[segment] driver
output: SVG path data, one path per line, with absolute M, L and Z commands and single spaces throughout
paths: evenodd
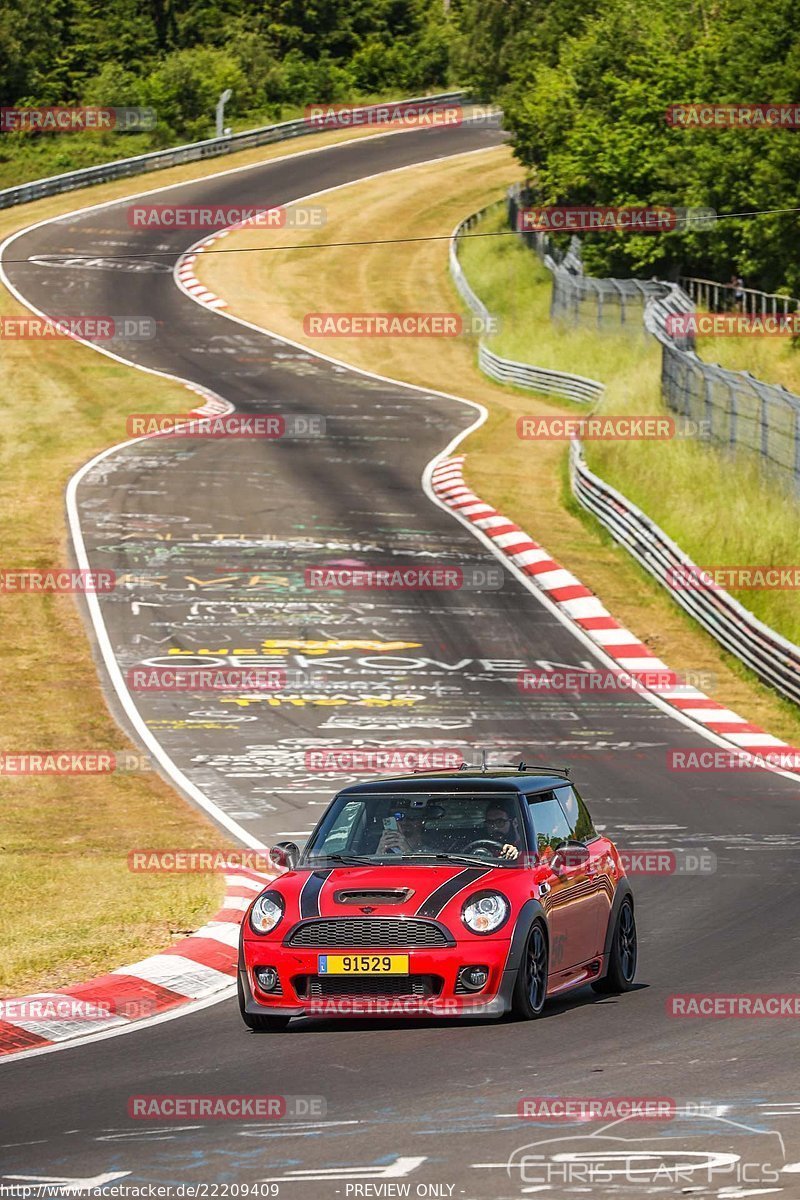
M 519 857 L 521 840 L 518 818 L 514 810 L 505 806 L 502 802 L 498 803 L 493 801 L 488 806 L 485 813 L 484 822 L 488 840 L 501 844 L 501 849 L 497 857 L 504 859 L 515 860 Z

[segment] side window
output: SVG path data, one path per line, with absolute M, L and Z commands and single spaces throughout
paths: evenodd
M 537 853 L 548 858 L 565 842 L 573 835 L 562 808 L 553 791 L 529 798 L 535 833 Z
M 556 789 L 556 793 L 571 829 L 570 837 L 583 842 L 588 842 L 597 836 L 587 809 L 583 801 L 572 786 L 567 786 Z

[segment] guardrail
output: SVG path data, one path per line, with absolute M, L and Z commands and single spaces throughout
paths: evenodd
M 0 209 L 99 183 L 257 147 L 318 131 L 320 127 L 311 124 L 304 117 L 289 121 L 261 127 L 219 138 L 213 138 L 80 169 L 0 190 Z M 424 104 L 438 106 L 465 100 L 468 93 L 461 90 L 426 96 L 353 107 L 352 112 L 360 116 L 395 105 Z
M 505 358 L 491 351 L 481 337 L 478 348 L 478 364 L 483 373 L 500 383 L 509 384 L 548 395 L 554 395 L 584 404 L 599 400 L 605 388 L 600 382 L 583 377 Z M 466 231 L 475 227 L 496 204 L 467 217 L 456 226 L 449 243 L 449 260 L 451 276 L 459 293 L 473 314 L 479 318 L 485 328 L 490 327 L 493 319 L 488 309 L 470 286 L 458 259 L 458 241 Z
M 582 377 L 507 359 L 495 354 L 483 343 L 479 343 L 479 366 L 484 373 L 499 382 L 512 384 L 546 394 L 564 397 L 580 403 L 591 403 L 602 397 L 603 385 L 597 381 Z
M 595 515 L 615 540 L 668 591 L 672 597 L 727 650 L 752 670 L 759 678 L 796 703 L 800 703 L 800 649 L 760 621 L 724 590 L 702 583 L 701 570 L 668 536 L 663 530 L 622 494 L 591 471 L 586 464 L 581 443 L 575 439 L 570 447 L 570 474 L 573 493 L 582 506 Z M 685 586 L 674 586 L 682 578 Z

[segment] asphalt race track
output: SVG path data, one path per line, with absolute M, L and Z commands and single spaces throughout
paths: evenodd
M 796 783 L 772 772 L 671 774 L 665 767 L 669 747 L 707 747 L 707 739 L 639 696 L 542 699 L 517 693 L 519 668 L 593 661 L 590 650 L 507 573 L 501 586 L 470 591 L 342 593 L 304 587 L 305 567 L 344 561 L 450 564 L 495 570 L 497 562 L 470 533 L 426 497 L 419 483 L 425 467 L 476 414 L 455 401 L 359 375 L 232 322 L 181 294 L 168 270 L 199 233 L 133 230 L 120 203 L 50 222 L 15 239 L 4 252 L 6 276 L 33 307 L 53 313 L 153 316 L 157 337 L 113 345 L 117 355 L 200 384 L 244 412 L 325 418 L 325 435 L 272 441 L 160 439 L 125 445 L 90 470 L 77 491 L 80 518 L 92 566 L 112 568 L 128 582 L 100 601 L 115 654 L 124 671 L 144 663 L 228 663 L 286 668 L 286 691 L 250 697 L 139 692 L 138 710 L 181 773 L 254 839 L 303 838 L 332 792 L 351 776 L 323 776 L 308 765 L 308 750 L 359 745 L 456 747 L 474 761 L 480 748 L 503 749 L 511 761 L 569 763 L 595 818 L 624 848 L 712 851 L 718 868 L 711 874 L 635 878 L 640 942 L 639 989 L 617 1000 L 581 990 L 531 1024 L 296 1021 L 286 1035 L 253 1035 L 242 1026 L 234 1000 L 111 1039 L 3 1065 L 0 1184 L 19 1177 L 155 1184 L 237 1185 L 276 1181 L 280 1197 L 606 1195 L 800 1196 L 800 1104 L 794 1104 L 799 1044 L 791 1019 L 679 1020 L 666 1015 L 672 993 L 791 993 L 796 991 L 800 853 Z M 376 173 L 498 143 L 497 129 L 466 125 L 363 140 L 162 191 L 157 202 L 278 203 Z M 282 1121 L 153 1124 L 128 1118 L 130 1096 L 176 1093 L 312 1096 L 324 1101 Z M 673 1121 L 613 1129 L 618 1142 L 586 1137 L 601 1127 L 531 1124 L 516 1117 L 522 1096 L 672 1097 L 681 1110 Z M 563 1148 L 596 1157 L 633 1146 L 649 1151 L 639 1184 L 594 1181 L 590 1192 L 535 1173 Z M 658 1184 L 658 1165 L 677 1155 L 687 1175 L 681 1187 Z M 712 1181 L 697 1170 L 711 1155 L 721 1164 Z M 130 268 L 103 269 L 102 259 L 126 254 Z M 85 260 L 55 267 L 51 255 Z M 568 1143 L 520 1149 L 566 1136 Z M 386 185 L 403 189 L 402 173 Z

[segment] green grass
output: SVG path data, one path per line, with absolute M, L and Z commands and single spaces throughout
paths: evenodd
M 800 560 L 800 516 L 797 501 L 764 476 L 757 461 L 746 455 L 724 453 L 692 439 L 675 439 L 669 442 L 586 442 L 587 465 L 645 511 L 700 565 L 790 565 Z M 607 386 L 600 409 L 603 413 L 668 414 L 660 394 L 660 349 L 656 341 L 634 330 L 597 332 L 590 327 L 572 328 L 549 320 L 551 276 L 533 253 L 515 236 L 466 239 L 459 257 L 470 284 L 492 313 L 501 317 L 501 331 L 490 340 L 492 349 L 505 356 L 598 379 Z M 733 591 L 737 599 L 756 616 L 794 642 L 800 642 L 800 608 L 792 591 Z M 499 209 L 476 228 L 486 234 L 504 228 L 505 214 Z
M 748 371 L 757 378 L 769 383 L 779 384 L 800 396 L 800 344 L 795 345 L 789 337 L 778 336 L 697 338 L 697 352 L 705 361 L 715 363 L 732 370 Z
M 8 132 L 0 143 L 0 190 L 51 176 L 160 150 L 201 139 L 172 133 L 162 128 L 147 132 L 85 131 L 32 135 Z M 304 106 L 282 105 L 264 111 L 226 118 L 226 124 L 234 133 L 303 117 Z M 396 90 L 362 97 L 353 101 L 353 105 L 365 105 L 398 98 Z M 207 129 L 201 138 L 215 137 L 214 123 L 210 117 Z M 311 126 L 308 132 L 316 132 Z

